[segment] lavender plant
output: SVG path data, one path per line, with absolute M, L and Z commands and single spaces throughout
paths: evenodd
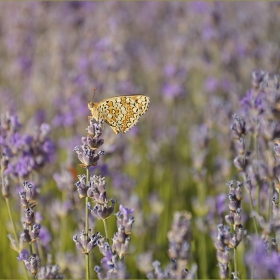
M 34 207 L 36 206 L 38 197 L 38 187 L 22 179 L 33 176 L 36 181 L 37 178 L 33 172 L 39 172 L 40 169 L 53 158 L 54 152 L 54 144 L 47 136 L 51 128 L 46 124 L 42 124 L 40 128 L 35 128 L 33 134 L 29 135 L 22 135 L 19 131 L 21 127 L 17 117 L 6 113 L 1 116 L 0 130 L 1 142 L 1 172 L 2 194 L 6 201 L 7 208 L 12 225 L 13 231 L 13 235 L 9 234 L 8 237 L 10 240 L 12 249 L 16 251 L 19 255 L 18 260 L 23 261 L 25 268 L 35 276 L 41 270 L 39 277 L 44 278 L 43 270 L 46 269 L 45 264 L 45 251 L 42 243 L 37 240 L 41 239 L 46 241 L 46 234 L 49 234 L 45 229 L 41 232 L 40 216 L 35 217 Z M 11 188 L 13 180 L 15 183 L 22 182 L 23 190 L 19 191 L 20 204 L 24 210 L 22 213 L 22 222 L 23 230 L 19 238 L 14 219 L 12 214 L 12 210 L 17 205 L 11 205 L 10 201 L 15 194 L 15 190 Z M 58 267 L 52 273 L 52 278 L 59 278 Z M 29 243 L 29 251 L 24 249 L 24 243 Z M 29 277 L 25 269 L 25 278 Z M 49 268 L 53 267 L 49 263 Z
M 128 253 L 128 248 L 130 241 L 131 228 L 135 218 L 132 216 L 133 210 L 127 208 L 120 205 L 120 210 L 116 213 L 117 219 L 117 232 L 114 234 L 112 246 L 110 244 L 106 221 L 114 212 L 116 200 L 108 197 L 106 187 L 105 178 L 97 175 L 89 176 L 89 167 L 97 165 L 100 155 L 104 155 L 104 151 L 99 150 L 104 141 L 101 137 L 103 132 L 103 119 L 96 124 L 93 119 L 89 119 L 89 125 L 87 129 L 88 135 L 82 138 L 83 145 L 75 147 L 74 152 L 75 150 L 81 163 L 80 166 L 86 169 L 86 175 L 78 175 L 79 181 L 75 184 L 80 198 L 85 198 L 85 228 L 80 234 L 80 241 L 75 234 L 73 238 L 77 248 L 86 256 L 86 279 L 90 278 L 89 272 L 90 272 L 89 252 L 97 245 L 104 257 L 101 261 L 104 272 L 100 266 L 96 265 L 94 269 L 100 279 L 117 278 L 127 278 L 127 274 L 123 260 L 124 256 Z M 89 227 L 88 220 L 89 210 L 96 219 L 103 221 L 105 237 L 98 233 L 90 235 L 91 230 Z M 96 204 L 93 208 L 88 200 L 91 199 Z
M 99 231 L 106 237 L 99 218 L 105 217 L 113 208 L 113 197 L 119 205 L 134 209 L 133 232 L 129 234 L 131 255 L 125 257 L 127 269 L 123 275 L 143 279 L 152 268 L 153 259 L 160 260 L 163 272 L 168 261 L 166 235 L 172 221 L 173 212 L 185 210 L 192 212 L 193 252 L 198 277 L 219 278 L 217 260 L 208 257 L 216 254 L 212 239 L 217 240 L 217 225 L 223 223 L 228 212 L 228 192 L 224 184 L 232 178 L 243 183 L 242 224 L 247 233 L 236 249 L 239 277 L 278 277 L 277 271 L 265 261 L 270 260 L 276 267 L 275 247 L 279 247 L 277 208 L 279 183 L 278 98 L 277 79 L 263 71 L 254 72 L 250 89 L 248 76 L 257 67 L 276 74 L 279 70 L 279 2 L 238 3 L 208 2 L 125 3 L 119 2 L 44 2 L 24 3 L 2 2 L 0 9 L 1 28 L 0 37 L 1 70 L 0 77 L 0 111 L 17 113 L 24 126 L 17 129 L 18 135 L 12 138 L 2 158 L 2 170 L 8 170 L 1 179 L 3 194 L 8 200 L 15 228 L 15 235 L 6 202 L 0 204 L 0 215 L 6 226 L 0 227 L 0 255 L 4 255 L 0 278 L 18 278 L 24 270 L 13 269 L 19 265 L 15 255 L 20 254 L 10 249 L 8 232 L 15 241 L 22 228 L 18 194 L 24 181 L 32 182 L 38 191 L 35 220 L 41 227 L 39 236 L 46 256 L 50 253 L 54 259 L 44 264 L 58 264 L 63 275 L 68 278 L 83 278 L 84 260 L 69 236 L 77 234 L 77 240 L 82 243 L 78 231 L 85 230 L 85 222 L 81 213 L 86 211 L 85 198 L 79 199 L 76 189 L 77 174 L 83 175 L 72 150 L 80 141 L 88 111 L 85 105 L 93 86 L 97 86 L 103 99 L 118 95 L 146 94 L 154 101 L 146 121 L 140 123 L 131 133 L 115 138 L 107 129 L 102 135 L 106 141 L 101 148 L 107 152 L 105 157 L 89 170 L 100 177 L 91 188 L 99 191 L 90 199 L 89 219 L 90 237 Z M 37 134 L 33 129 L 49 122 L 52 126 L 51 137 L 57 148 L 56 153 L 43 149 L 43 142 L 35 140 L 30 144 L 25 137 Z M 99 264 L 100 250 L 95 247 L 90 255 L 92 274 L 94 265 L 101 265 L 100 273 L 107 277 L 107 267 Z M 247 124 L 245 134 L 235 135 L 229 133 L 230 124 L 239 122 L 234 115 Z M 111 217 L 106 224 L 109 234 L 117 231 Z M 108 206 L 99 196 L 105 189 Z M 232 258 L 229 263 L 229 272 L 233 271 L 234 263 Z M 7 145 L 1 142 L 1 156 Z M 142 259 L 141 268 L 137 268 L 139 255 Z M 264 244 L 265 251 L 257 248 L 257 244 Z M 5 129 L 0 132 L 1 141 L 6 133 Z M 120 251 L 126 251 L 126 245 L 120 245 Z M 253 262 L 260 260 L 260 270 Z M 103 185 L 104 177 L 109 188 Z M 89 176 L 88 188 L 93 176 Z M 99 204 L 93 201 L 96 196 Z M 230 233 L 235 234 L 231 226 Z
M 217 240 L 215 244 L 217 251 L 217 257 L 220 274 L 221 279 L 229 279 L 229 264 L 231 259 L 235 260 L 234 261 L 234 268 L 232 273 L 234 279 L 239 279 L 239 273 L 237 265 L 237 260 L 236 251 L 239 244 L 242 240 L 243 234 L 243 228 L 241 216 L 241 202 L 243 197 L 242 192 L 242 183 L 237 181 L 236 185 L 238 186 L 234 187 L 234 182 L 230 181 L 228 184 L 229 188 L 229 196 L 228 194 L 229 202 L 229 207 L 230 213 L 224 217 L 229 226 L 226 226 L 220 223 L 218 226 Z M 233 248 L 233 259 L 230 253 Z
M 161 263 L 157 260 L 153 262 L 154 271 L 149 272 L 147 275 L 148 279 L 196 279 L 197 264 L 193 264 L 190 271 L 187 268 L 192 261 L 191 246 L 192 235 L 191 226 L 191 214 L 188 212 L 176 212 L 174 214 L 172 226 L 171 230 L 168 232 L 169 248 L 168 252 L 170 258 L 170 262 L 164 270 L 161 267 Z

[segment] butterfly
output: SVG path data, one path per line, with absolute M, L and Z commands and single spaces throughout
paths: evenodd
M 87 118 L 91 119 L 92 117 L 96 120 L 103 119 L 113 130 L 116 134 L 121 133 L 125 133 L 131 129 L 138 121 L 140 117 L 147 111 L 150 100 L 150 98 L 146 96 L 142 95 L 127 95 L 123 96 L 118 96 L 105 99 L 98 103 L 88 102 L 88 107 L 92 115 Z

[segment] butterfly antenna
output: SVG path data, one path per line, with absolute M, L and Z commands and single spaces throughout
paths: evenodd
M 93 96 L 92 101 L 93 102 L 95 96 L 95 92 L 97 88 L 94 88 L 94 92 Z

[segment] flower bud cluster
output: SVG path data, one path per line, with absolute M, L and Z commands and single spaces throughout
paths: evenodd
M 27 178 L 32 171 L 41 169 L 47 163 L 53 160 L 55 150 L 54 143 L 47 137 L 50 132 L 50 126 L 44 123 L 39 127 L 35 127 L 32 134 L 21 134 L 20 129 L 22 125 L 19 122 L 17 117 L 8 113 L 1 115 L 0 126 L 1 143 L 0 150 L 0 162 L 1 172 L 5 176 L 9 176 L 17 181 L 23 178 Z M 8 193 L 7 189 L 3 192 L 3 188 L 2 191 L 3 195 L 7 197 Z
M 237 247 L 241 241 L 243 237 L 243 229 L 241 217 L 241 201 L 243 197 L 242 190 L 243 184 L 237 180 L 235 188 L 234 183 L 235 182 L 231 181 L 227 184 L 229 188 L 229 204 L 228 204 L 230 212 L 229 214 L 225 216 L 225 221 L 231 226 L 226 226 L 222 224 L 218 224 L 217 240 L 215 244 L 217 251 L 217 256 L 218 264 L 220 271 L 220 275 L 221 279 L 227 279 L 229 275 L 230 250 Z M 231 227 L 233 228 L 233 232 L 231 232 Z
M 29 256 L 29 254 L 28 250 L 24 249 L 17 258 L 19 261 L 23 261 L 26 267 L 34 276 L 36 275 L 38 280 L 39 279 L 63 279 L 63 278 L 59 273 L 59 266 L 57 265 L 53 265 L 47 264 L 46 266 L 42 266 L 38 268 L 38 261 L 36 256 L 35 255 Z
M 99 279 L 126 279 L 127 277 L 126 269 L 125 265 L 123 261 L 119 259 L 117 252 L 112 249 L 109 244 L 104 237 L 103 239 L 98 240 L 97 244 L 99 248 L 100 251 L 104 257 L 101 261 L 102 264 L 104 269 L 102 270 L 100 266 L 95 266 L 94 269 L 95 270 L 97 274 Z
M 163 270 L 159 261 L 153 261 L 154 272 L 149 272 L 146 276 L 150 279 L 191 279 L 195 277 L 197 267 L 194 263 L 190 271 L 186 268 L 188 264 L 192 261 L 191 248 L 192 231 L 191 230 L 191 214 L 185 211 L 183 212 L 174 212 L 172 227 L 167 236 L 169 241 L 169 251 L 170 262 L 167 267 Z
M 116 201 L 117 200 L 111 199 L 109 199 L 107 195 L 106 188 L 105 178 L 100 176 L 92 175 L 90 179 L 89 187 L 87 188 L 84 187 L 84 177 L 82 178 L 83 182 L 81 185 L 85 191 L 86 188 L 86 195 L 91 198 L 92 198 L 96 205 L 92 208 L 90 203 L 88 203 L 88 207 L 94 217 L 104 220 L 108 218 L 113 214 Z
M 20 235 L 20 242 L 27 242 L 30 244 L 36 242 L 39 238 L 40 230 L 42 225 L 35 223 L 35 215 L 34 208 L 36 205 L 36 195 L 37 197 L 36 189 L 33 184 L 26 181 L 22 183 L 24 190 L 19 192 L 19 194 L 21 205 L 24 209 L 24 221 L 22 222 L 23 226 L 23 231 Z M 20 255 L 19 260 L 23 260 L 27 269 L 34 275 L 36 275 L 38 271 L 38 261 L 36 255 L 31 255 L 27 259 L 28 251 L 23 250 Z
M 38 272 L 37 278 L 40 279 L 63 279 L 63 276 L 59 274 L 59 266 L 57 265 L 52 265 L 48 264 L 48 265 L 41 267 L 40 268 Z
M 82 137 L 82 142 L 83 144 L 74 148 L 74 151 L 77 153 L 79 161 L 81 162 L 80 166 L 84 168 L 87 168 L 91 166 L 96 166 L 100 157 L 100 155 L 104 155 L 104 151 L 98 150 L 100 146 L 104 143 L 104 140 L 100 138 L 103 132 L 103 120 L 99 120 L 99 124 L 95 123 L 93 119 L 88 120 L 90 123 L 87 129 L 88 134 L 87 137 Z
M 134 223 L 134 216 L 132 216 L 132 215 L 134 211 L 135 210 L 127 208 L 121 205 L 120 204 L 119 211 L 115 214 L 117 218 L 117 231 L 114 235 L 113 239 L 112 250 L 116 252 L 120 259 L 124 259 L 123 258 L 129 251 L 130 236 L 133 223 Z
M 74 241 L 77 248 L 79 250 L 84 254 L 88 254 L 97 244 L 98 240 L 103 236 L 98 232 L 97 234 L 92 234 L 90 237 L 90 229 L 88 234 L 86 234 L 84 230 L 80 232 L 79 236 L 79 238 L 77 234 L 73 236 L 73 241 Z
M 238 171 L 245 171 L 247 166 L 249 163 L 249 157 L 250 153 L 246 152 L 246 148 L 245 144 L 244 137 L 245 136 L 247 131 L 246 126 L 246 122 L 240 117 L 236 114 L 233 115 L 234 122 L 231 127 L 232 133 L 232 137 L 234 140 L 236 150 L 238 154 L 238 155 L 234 160 L 234 164 Z

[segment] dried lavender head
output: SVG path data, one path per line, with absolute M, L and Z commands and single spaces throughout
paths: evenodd
M 119 259 L 117 254 L 115 251 L 113 252 L 108 242 L 103 238 L 98 241 L 98 246 L 100 251 L 104 256 L 104 257 L 101 261 L 102 264 L 104 269 L 102 270 L 105 272 L 102 272 L 99 266 L 95 267 L 96 271 L 101 278 L 101 280 L 104 276 L 106 272 L 106 279 L 124 279 L 128 277 L 125 265 L 123 261 L 117 260 Z
M 108 204 L 109 200 L 107 196 L 105 178 L 100 176 L 99 176 L 94 175 L 90 177 L 90 185 L 87 194 L 87 196 L 93 198 L 94 201 L 99 204 Z
M 147 273 L 147 277 L 150 279 L 192 279 L 196 273 L 197 265 L 193 265 L 190 273 L 186 268 L 192 260 L 191 249 L 191 241 L 192 237 L 191 226 L 191 213 L 185 211 L 181 212 L 175 212 L 173 217 L 172 228 L 168 233 L 169 247 L 169 251 L 170 262 L 164 270 L 162 269 L 159 261 L 153 261 L 154 272 Z
M 229 188 L 229 193 L 228 197 L 229 199 L 229 207 L 230 213 L 225 216 L 225 221 L 231 226 L 226 226 L 222 224 L 219 224 L 217 230 L 217 236 L 215 244 L 217 251 L 217 257 L 220 274 L 221 279 L 227 279 L 229 276 L 229 266 L 231 259 L 230 254 L 231 248 L 236 248 L 242 240 L 243 236 L 243 229 L 241 217 L 241 201 L 243 197 L 242 194 L 242 188 L 243 184 L 237 180 L 236 184 L 236 188 L 233 181 L 231 181 L 227 184 Z M 233 232 L 231 232 L 231 227 L 232 229 Z
M 98 240 L 103 237 L 102 236 L 99 232 L 97 234 L 93 234 L 89 237 L 87 237 L 86 233 L 83 231 L 81 231 L 79 235 L 79 238 L 77 234 L 73 236 L 73 241 L 75 242 L 76 248 L 82 252 L 83 254 L 87 254 L 95 247 L 96 247 Z
M 96 166 L 100 157 L 100 155 L 104 155 L 104 151 L 98 150 L 100 151 L 97 151 L 100 146 L 104 143 L 104 140 L 99 138 L 102 135 L 103 131 L 103 122 L 101 119 L 97 125 L 93 120 L 94 119 L 90 119 L 90 124 L 87 129 L 88 132 L 88 136 L 82 138 L 82 142 L 83 144 L 74 148 L 75 153 L 76 152 L 81 163 L 80 166 L 84 168 L 86 168 L 92 166 Z
M 246 122 L 240 117 L 236 114 L 233 115 L 234 122 L 231 127 L 232 133 L 234 139 L 239 139 L 246 135 Z
M 39 279 L 63 279 L 63 276 L 59 274 L 59 266 L 57 265 L 52 265 L 48 264 L 48 265 L 40 267 L 38 272 L 37 277 Z
M 117 200 L 111 199 L 110 199 L 107 204 L 102 205 L 100 204 L 96 204 L 92 209 L 90 202 L 88 204 L 88 209 L 91 211 L 92 215 L 98 219 L 100 219 L 104 220 L 109 218 L 114 212 L 114 208 L 116 201 Z M 110 203 L 111 205 L 108 204 Z
M 121 205 L 120 206 L 120 211 L 114 215 L 118 216 L 117 217 L 117 221 L 118 227 L 117 231 L 114 235 L 113 239 L 112 250 L 116 252 L 121 260 L 123 258 L 129 251 L 130 236 L 129 236 L 131 232 L 133 221 L 134 223 L 134 217 L 130 215 L 133 213 L 133 209 L 126 208 Z

